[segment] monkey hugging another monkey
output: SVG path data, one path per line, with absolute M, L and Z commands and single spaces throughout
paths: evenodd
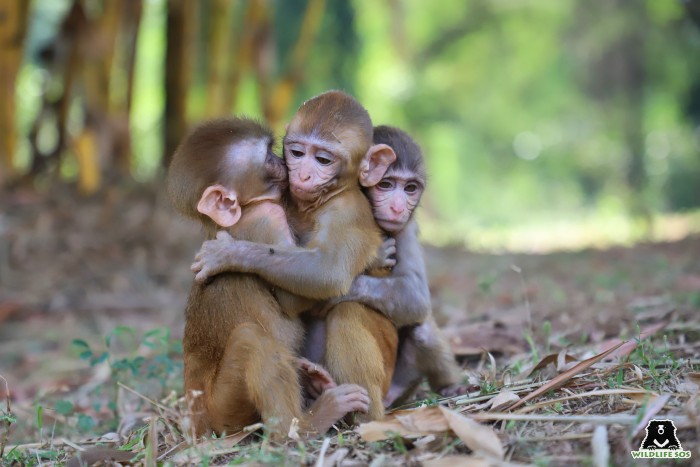
M 191 416 L 193 435 L 199 436 L 212 432 L 234 432 L 261 419 L 274 436 L 285 436 L 295 418 L 299 424 L 299 431 L 304 434 L 327 431 L 333 423 L 350 411 L 367 411 L 369 402 L 366 390 L 356 385 L 335 385 L 323 370 L 314 370 L 312 363 L 296 358 L 304 334 L 299 318 L 281 307 L 268 284 L 251 273 L 227 273 L 216 276 L 209 284 L 193 284 L 187 304 L 183 344 L 185 364 L 185 390 Z M 168 176 L 169 193 L 177 209 L 201 222 L 210 238 L 220 229 L 225 229 L 235 238 L 264 242 L 271 253 L 279 245 L 293 243 L 280 201 L 286 178 L 286 169 L 280 159 L 272 153 L 272 135 L 268 129 L 253 121 L 242 119 L 224 119 L 206 123 L 195 129 L 181 144 L 174 155 Z M 304 373 L 311 393 L 316 387 L 317 400 L 305 411 L 299 377 L 300 370 Z
M 421 196 L 425 180 L 422 156 L 418 148 L 418 164 L 402 162 L 408 155 L 401 139 L 380 139 L 365 108 L 345 93 L 330 90 L 305 102 L 291 120 L 284 141 L 284 159 L 288 173 L 288 190 L 285 166 L 271 151 L 272 136 L 266 128 L 245 119 L 229 119 L 206 123 L 189 135 L 176 152 L 169 173 L 169 191 L 177 210 L 201 221 L 209 235 L 192 265 L 197 276 L 188 300 L 184 339 L 185 383 L 195 434 L 232 432 L 261 418 L 272 434 L 285 435 L 295 417 L 303 433 L 323 432 L 348 412 L 366 412 L 371 420 L 382 417 L 385 405 L 410 391 L 418 377 L 427 375 L 434 389 L 462 392 L 454 359 L 431 319 L 426 275 L 412 214 Z M 309 332 L 306 347 L 329 372 L 299 357 L 305 333 L 299 315 L 300 311 L 324 309 L 322 325 Z M 402 337 L 398 360 L 402 375 L 394 377 L 400 329 Z M 375 268 L 395 265 L 393 272 L 376 273 Z M 399 185 L 401 194 L 389 195 Z M 426 366 L 427 359 L 441 364 Z

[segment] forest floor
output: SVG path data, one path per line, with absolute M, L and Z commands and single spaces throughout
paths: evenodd
M 693 454 L 683 465 L 700 464 L 700 237 L 670 243 L 550 254 L 478 254 L 459 248 L 425 248 L 436 317 L 450 341 L 474 392 L 442 401 L 422 388 L 411 407 L 420 409 L 392 414 L 381 424 L 367 424 L 356 430 L 344 426 L 320 440 L 273 443 L 258 429 L 193 447 L 182 433 L 182 368 L 181 343 L 184 304 L 192 278 L 188 267 L 202 239 L 198 228 L 176 216 L 161 196 L 146 188 L 112 192 L 90 199 L 80 199 L 59 188 L 42 197 L 29 190 L 0 193 L 0 448 L 4 465 L 60 465 L 77 452 L 96 453 L 94 445 L 121 447 L 142 464 L 216 465 L 229 463 L 308 465 L 608 465 L 637 465 L 630 451 L 639 450 L 649 420 L 673 420 L 682 449 Z M 628 343 L 610 352 L 605 352 L 624 341 Z

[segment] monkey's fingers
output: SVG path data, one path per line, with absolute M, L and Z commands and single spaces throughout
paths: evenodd
M 352 411 L 357 411 L 365 413 L 369 412 L 370 403 L 370 399 L 366 390 L 360 386 L 349 384 L 345 384 L 334 388 L 338 398 L 338 401 L 345 410 Z
M 336 384 L 329 372 L 325 368 L 306 359 L 301 357 L 297 359 L 300 372 L 305 381 L 308 386 L 307 390 L 311 389 L 318 391 L 318 395 L 325 390 L 336 386 Z
M 207 282 L 210 277 L 209 271 L 207 269 L 203 268 L 197 272 L 195 276 L 195 282 L 201 284 L 207 283 Z

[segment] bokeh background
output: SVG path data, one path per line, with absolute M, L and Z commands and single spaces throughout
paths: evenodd
M 630 357 L 608 373 L 592 373 L 587 388 L 641 387 L 673 396 L 658 416 L 685 414 L 697 421 L 700 354 L 700 8 L 698 0 L 0 0 L 0 458 L 6 442 L 7 461 L 30 466 L 66 457 L 59 439 L 77 440 L 118 433 L 110 439 L 121 445 L 154 409 L 151 399 L 176 408 L 182 392 L 182 336 L 185 302 L 193 280 L 189 266 L 204 237 L 199 227 L 175 214 L 164 191 L 164 174 L 173 151 L 190 127 L 203 119 L 241 113 L 267 120 L 281 138 L 286 122 L 303 101 L 330 88 L 345 89 L 366 106 L 375 123 L 401 126 L 423 146 L 430 179 L 419 216 L 435 316 L 465 370 L 465 377 L 491 397 L 544 358 L 588 358 L 620 340 L 649 336 Z M 514 461 L 555 465 L 591 464 L 591 424 L 526 424 L 507 424 L 502 436 Z M 555 408 L 564 415 L 626 413 L 631 420 L 647 410 L 611 397 Z M 627 427 L 609 431 L 615 465 L 628 465 L 632 445 Z M 683 446 L 697 455 L 697 423 L 678 426 Z M 359 462 L 390 451 L 386 445 Z
M 479 250 L 509 249 L 532 251 L 627 243 L 645 239 L 677 239 L 700 229 L 700 88 L 700 8 L 693 0 L 619 0 L 584 2 L 569 0 L 485 0 L 425 2 L 420 0 L 344 1 L 308 0 L 112 0 L 2 0 L 0 22 L 0 93 L 0 171 L 7 186 L 29 185 L 43 193 L 64 188 L 90 196 L 115 186 L 159 183 L 175 146 L 191 125 L 205 118 L 240 113 L 267 119 L 280 135 L 291 114 L 303 100 L 330 88 L 345 89 L 366 105 L 375 122 L 400 126 L 415 136 L 425 151 L 431 179 L 421 215 L 424 239 L 435 244 L 457 243 Z

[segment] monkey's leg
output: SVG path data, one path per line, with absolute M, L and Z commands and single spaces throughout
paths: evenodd
M 390 387 L 384 399 L 384 403 L 385 407 L 400 405 L 411 397 L 422 380 L 424 375 L 416 366 L 417 356 L 418 351 L 415 340 L 412 338 L 413 326 L 399 328 L 399 340 L 396 363 Z
M 415 339 L 416 351 L 416 365 L 419 371 L 427 377 L 432 390 L 445 395 L 455 395 L 465 393 L 467 388 L 461 386 L 462 370 L 457 364 L 449 345 L 431 315 L 425 322 L 414 328 L 407 339 Z M 444 394 L 445 390 L 450 387 L 454 388 L 454 393 Z
M 228 338 L 226 349 L 221 360 L 218 373 L 213 383 L 208 410 L 214 421 L 216 431 L 234 432 L 255 421 L 258 415 L 274 436 L 286 436 L 293 419 L 302 420 L 302 401 L 295 356 L 258 324 L 246 323 L 236 327 Z
M 370 399 L 369 419 L 379 419 L 384 415 L 383 397 L 389 389 L 395 364 L 398 339 L 397 330 L 390 321 L 381 314 L 355 302 L 344 302 L 335 306 L 330 312 L 327 318 L 327 329 L 326 350 L 324 358 L 325 366 L 338 383 L 350 383 L 360 385 L 367 389 Z

